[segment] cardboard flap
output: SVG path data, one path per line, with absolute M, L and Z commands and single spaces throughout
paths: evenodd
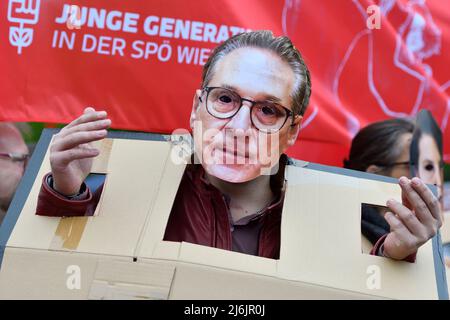
M 118 255 L 133 257 L 143 229 L 148 213 L 153 206 L 167 159 L 170 151 L 170 144 L 166 142 L 122 139 L 115 139 L 103 145 L 102 152 L 108 152 L 110 157 L 106 160 L 102 153 L 92 168 L 107 174 L 107 178 L 100 202 L 98 206 L 96 216 L 88 217 L 60 218 L 36 216 L 35 210 L 42 179 L 45 174 L 50 171 L 49 158 L 49 152 L 46 154 L 34 184 L 7 244 L 8 247 L 17 247 L 47 250 L 75 250 L 79 252 Z
M 287 171 L 287 188 L 283 212 L 280 260 L 278 264 L 279 276 L 288 279 L 315 283 L 326 286 L 393 298 L 414 299 L 437 299 L 436 281 L 431 240 L 419 250 L 416 263 L 401 262 L 361 253 L 361 203 L 384 205 L 389 198 L 401 199 L 400 187 L 381 182 L 290 166 Z M 369 283 L 379 275 L 379 286 Z
M 97 268 L 89 294 L 89 299 L 103 300 L 108 299 L 168 299 L 171 286 L 175 271 L 175 267 L 154 262 L 152 263 L 133 263 L 117 261 L 101 261 L 97 264 Z

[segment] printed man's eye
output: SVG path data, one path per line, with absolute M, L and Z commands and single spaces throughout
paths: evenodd
M 261 110 L 263 114 L 268 116 L 272 116 L 276 114 L 276 110 L 272 107 L 268 106 L 263 106 Z
M 231 97 L 230 97 L 227 95 L 222 95 L 219 97 L 219 101 L 223 103 L 231 103 L 232 101 Z

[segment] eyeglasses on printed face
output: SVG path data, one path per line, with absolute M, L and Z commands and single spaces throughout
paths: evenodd
M 385 164 L 377 164 L 377 166 L 388 168 L 394 167 L 397 166 L 410 166 L 410 162 L 408 161 L 404 161 L 402 162 L 396 162 Z
M 24 166 L 25 168 L 27 164 L 30 156 L 28 155 L 30 154 L 12 153 L 0 153 L 0 158 L 7 158 L 12 161 L 15 162 L 23 162 Z
M 242 106 L 244 101 L 251 103 L 250 112 L 252 125 L 260 131 L 267 133 L 274 133 L 280 130 L 285 124 L 288 118 L 292 116 L 292 120 L 291 125 L 293 125 L 294 119 L 294 113 L 282 105 L 269 101 L 254 101 L 242 98 L 242 97 L 232 90 L 221 87 L 204 87 L 202 91 L 202 96 L 206 93 L 206 108 L 209 114 L 219 119 L 229 119 L 236 115 Z M 201 96 L 199 101 L 203 102 L 202 97 Z

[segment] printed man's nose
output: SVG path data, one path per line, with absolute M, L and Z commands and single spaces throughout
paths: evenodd
M 233 118 L 232 117 L 225 127 L 228 129 L 235 129 L 246 130 L 251 128 L 252 127 L 251 116 L 250 108 L 248 105 L 244 104 L 240 109 L 237 114 L 235 114 Z
M 441 174 L 439 170 L 436 170 L 434 174 L 433 180 L 435 185 L 439 187 L 443 186 L 442 185 L 442 181 Z

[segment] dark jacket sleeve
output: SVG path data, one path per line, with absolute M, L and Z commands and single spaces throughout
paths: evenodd
M 94 213 L 100 198 L 103 187 L 103 185 L 93 194 L 86 185 L 82 186 L 87 190 L 86 198 L 82 200 L 71 200 L 55 191 L 47 182 L 50 175 L 49 172 L 43 179 L 37 202 L 36 215 L 44 216 L 59 217 L 88 216 L 92 216 Z

